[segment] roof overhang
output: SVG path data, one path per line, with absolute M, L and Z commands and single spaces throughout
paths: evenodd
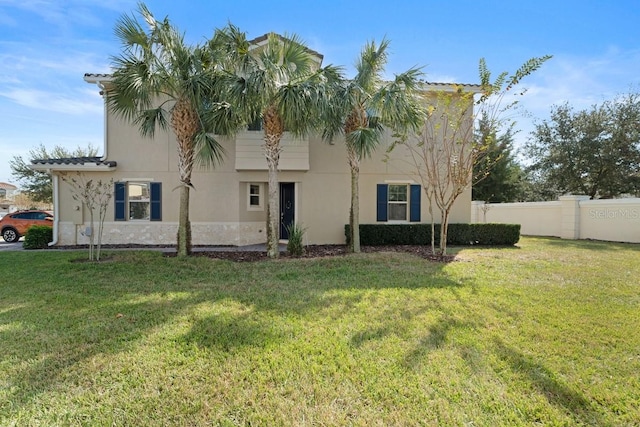
M 49 159 L 43 159 L 33 160 L 29 167 L 34 170 L 50 173 L 55 172 L 65 172 L 69 171 L 86 172 L 106 172 L 115 171 L 117 168 L 117 162 L 113 161 L 104 161 L 97 157 L 87 157 L 85 158 L 71 158 Z
M 87 83 L 98 84 L 102 84 L 109 83 L 113 80 L 113 76 L 111 74 L 93 73 L 85 73 L 84 78 L 84 79 Z
M 93 165 L 62 165 L 40 164 L 35 165 L 31 164 L 33 165 L 28 165 L 31 169 L 48 173 L 57 171 L 60 172 L 72 171 L 85 172 L 94 172 L 115 171 L 117 168 L 114 166 L 109 166 L 103 165 L 99 166 Z
M 483 92 L 481 85 L 475 84 L 453 83 L 430 82 L 422 82 L 422 88 L 427 92 L 449 92 L 453 93 L 458 92 L 470 92 L 475 94 Z

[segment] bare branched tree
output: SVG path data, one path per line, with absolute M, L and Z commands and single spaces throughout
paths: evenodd
M 113 194 L 113 179 L 107 181 L 88 179 L 78 171 L 75 176 L 69 176 L 66 174 L 61 174 L 61 179 L 71 187 L 72 198 L 87 208 L 90 217 L 89 234 L 89 260 L 100 261 L 102 238 L 106 212 Z M 98 217 L 98 228 L 96 234 L 94 220 L 96 213 L 96 208 Z M 97 247 L 96 244 L 96 235 L 97 233 Z
M 466 90 L 465 86 L 452 84 L 450 89 L 433 92 L 425 96 L 426 110 L 425 124 L 422 132 L 414 138 L 407 137 L 401 138 L 391 148 L 401 144 L 408 149 L 416 174 L 420 180 L 430 205 L 430 211 L 432 222 L 432 248 L 435 253 L 435 224 L 433 212 L 433 204 L 439 210 L 441 223 L 438 255 L 446 256 L 448 227 L 450 214 L 455 202 L 464 191 L 471 188 L 474 178 L 473 167 L 483 160 L 488 170 L 494 162 L 486 161 L 486 153 L 499 129 L 511 129 L 514 124 L 513 117 L 507 114 L 515 109 L 518 103 L 517 99 L 506 98 L 507 92 L 512 93 L 521 80 L 535 71 L 552 56 L 544 56 L 527 60 L 512 76 L 503 71 L 492 83 L 491 74 L 482 58 L 479 62 L 480 80 L 479 91 Z M 488 127 L 490 131 L 476 132 L 475 126 L 480 124 Z M 526 91 L 520 91 L 517 95 L 523 95 Z M 483 177 L 487 174 L 476 175 Z

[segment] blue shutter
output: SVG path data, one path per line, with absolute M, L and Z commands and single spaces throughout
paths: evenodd
M 388 219 L 388 215 L 387 211 L 388 207 L 388 184 L 377 184 L 377 222 L 386 222 Z
M 410 222 L 420 222 L 421 218 L 421 185 L 410 185 Z
M 125 221 L 126 219 L 125 209 L 126 205 L 126 183 L 122 182 L 117 182 L 114 184 L 115 190 L 115 196 L 114 200 L 115 210 L 114 219 L 117 221 Z
M 161 202 L 162 198 L 162 187 L 161 183 L 157 182 L 151 182 L 150 185 L 150 221 L 162 221 L 162 206 Z

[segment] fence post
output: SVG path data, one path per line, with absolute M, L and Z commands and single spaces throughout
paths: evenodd
M 568 195 L 560 197 L 562 215 L 561 224 L 561 239 L 580 239 L 580 202 L 584 200 L 589 200 L 589 196 L 581 195 Z

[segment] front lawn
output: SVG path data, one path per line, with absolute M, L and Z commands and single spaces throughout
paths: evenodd
M 0 425 L 222 425 L 447 425 L 455 426 L 640 425 L 640 246 L 524 237 L 516 248 L 467 248 L 457 250 L 460 261 L 447 264 L 430 262 L 407 253 L 383 253 L 341 257 L 237 263 L 200 257 L 186 259 L 166 258 L 153 251 L 106 251 L 111 261 L 98 264 L 73 262 L 87 253 L 71 251 L 1 252 L 0 262 Z

